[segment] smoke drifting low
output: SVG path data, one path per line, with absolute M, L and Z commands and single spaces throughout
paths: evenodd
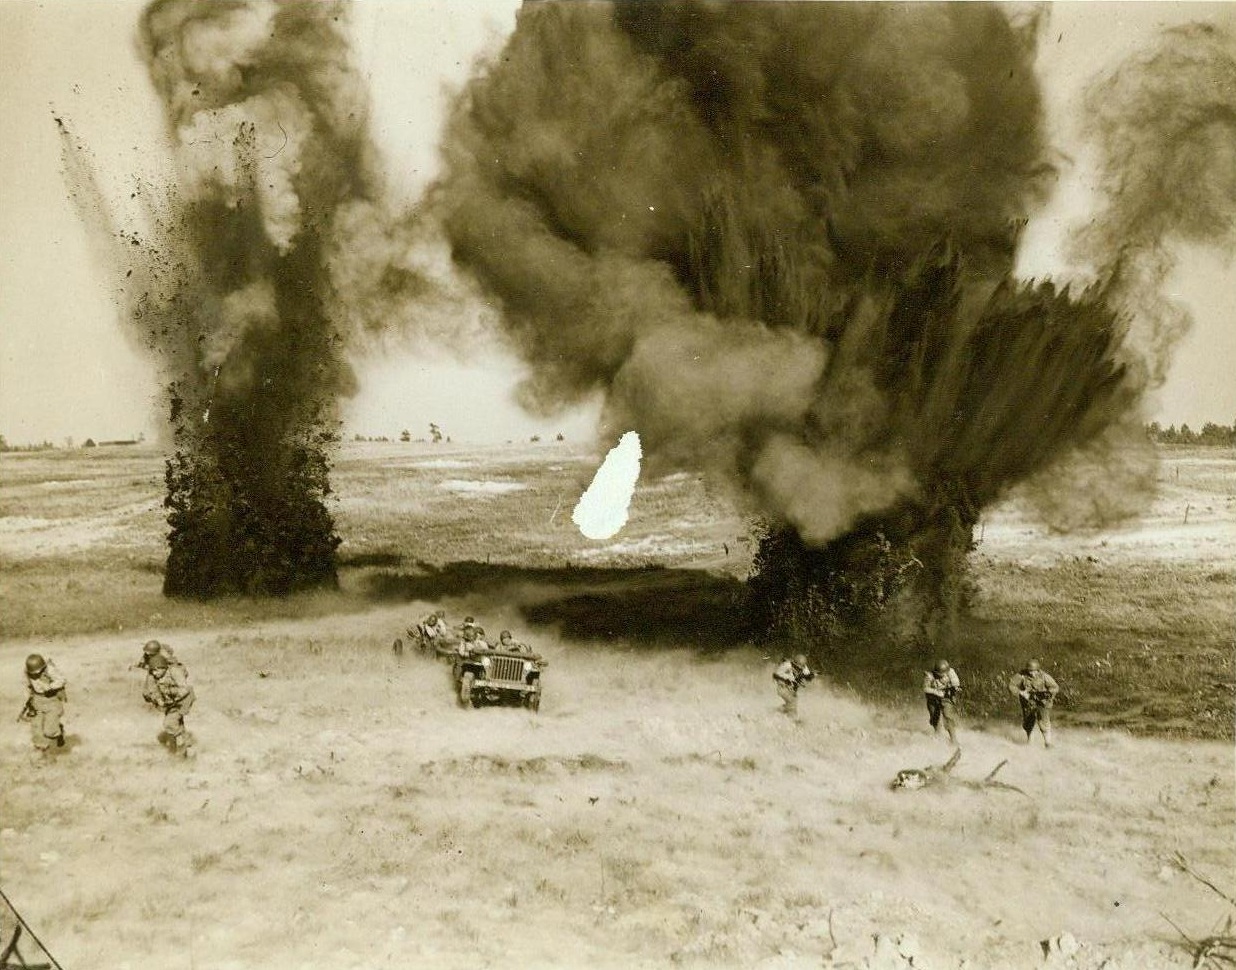
M 1164 322 L 1145 322 L 1143 290 L 1162 281 L 1162 246 L 1172 231 L 1210 239 L 1233 224 L 1213 206 L 1233 194 L 1230 177 L 1208 175 L 1166 205 L 1163 179 L 1215 161 L 1222 110 L 1231 118 L 1230 82 L 1194 61 L 1197 37 L 1190 35 L 1097 90 L 1089 105 L 1108 146 L 1109 212 L 1079 240 L 1099 269 L 1097 284 L 1075 294 L 1011 278 L 1020 228 L 1042 199 L 1050 174 L 1033 63 L 1034 24 L 1016 28 L 996 6 L 980 5 L 615 3 L 527 3 L 508 46 L 461 97 L 445 144 L 447 171 L 434 196 L 458 260 L 499 300 L 509 335 L 536 370 L 523 390 L 529 405 L 548 410 L 603 391 L 610 433 L 637 429 L 653 469 L 694 468 L 728 481 L 772 526 L 757 563 L 771 613 L 812 587 L 832 600 L 850 598 L 877 559 L 898 577 L 911 562 L 923 614 L 944 607 L 979 511 L 1013 487 L 1093 442 L 1092 457 L 1111 447 L 1103 433 L 1131 421 L 1139 395 L 1162 374 L 1155 344 Z M 1139 186 L 1115 166 L 1130 156 L 1146 169 Z M 1174 114 L 1185 93 L 1198 110 Z

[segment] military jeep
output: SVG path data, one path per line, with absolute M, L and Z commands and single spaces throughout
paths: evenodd
M 517 703 L 535 712 L 539 710 L 542 692 L 541 674 L 549 662 L 536 653 L 505 649 L 495 646 L 457 654 L 453 662 L 453 676 L 459 702 L 464 708 L 471 708 L 480 703 Z

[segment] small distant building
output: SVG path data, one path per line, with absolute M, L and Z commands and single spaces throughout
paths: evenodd
M 91 438 L 87 438 L 84 442 L 82 446 L 84 448 L 92 448 L 97 447 L 96 442 Z

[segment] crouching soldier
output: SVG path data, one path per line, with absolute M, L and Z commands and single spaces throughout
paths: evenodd
M 777 692 L 783 703 L 782 713 L 792 717 L 797 717 L 797 697 L 799 688 L 814 679 L 815 675 L 807 665 L 806 655 L 799 654 L 792 658 L 784 659 L 774 672 L 773 677 Z
M 189 685 L 187 671 L 182 664 L 171 664 L 161 655 L 156 655 L 150 660 L 147 679 L 143 692 L 144 698 L 163 713 L 164 719 L 158 739 L 171 752 L 189 755 L 192 741 L 184 722 L 185 715 L 191 708 L 195 699 L 193 688 Z
M 943 725 L 951 744 L 956 745 L 956 699 L 961 687 L 958 675 L 946 660 L 939 660 L 932 670 L 926 672 L 923 689 L 929 714 L 929 724 L 938 736 Z
M 28 694 L 21 717 L 30 720 L 34 748 L 41 753 L 50 754 L 66 745 L 62 720 L 66 701 L 66 681 L 51 661 L 38 654 L 30 654 L 25 661 L 25 670 Z
M 1051 712 L 1059 687 L 1056 681 L 1042 669 L 1038 660 L 1029 660 L 1023 670 L 1012 678 L 1009 685 L 1010 691 L 1019 697 L 1022 713 L 1022 725 L 1029 745 L 1036 724 L 1043 737 L 1045 747 L 1052 748 L 1052 735 Z

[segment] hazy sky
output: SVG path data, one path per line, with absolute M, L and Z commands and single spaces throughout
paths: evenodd
M 0 356 L 0 432 L 11 442 L 126 437 L 158 428 L 160 404 L 154 369 L 124 335 L 103 275 L 93 267 L 88 240 L 66 195 L 54 114 L 64 118 L 87 148 L 111 199 L 122 209 L 135 177 L 160 178 L 167 150 L 161 108 L 150 88 L 133 38 L 142 3 L 129 0 L 0 0 Z M 370 82 L 375 132 L 396 189 L 411 202 L 435 172 L 437 135 L 447 88 L 463 83 L 478 52 L 498 46 L 513 26 L 515 3 L 507 0 L 385 2 L 359 2 L 353 23 L 358 60 Z M 1078 95 L 1088 78 L 1126 56 L 1164 25 L 1196 20 L 1221 21 L 1236 31 L 1236 4 L 1072 3 L 1054 5 L 1039 57 L 1054 140 L 1075 163 L 1064 168 L 1056 198 L 1029 228 L 1020 268 L 1025 275 L 1064 274 L 1059 243 L 1088 207 L 1086 155 L 1075 134 Z M 390 349 L 356 361 L 362 391 L 344 407 L 346 433 L 395 434 L 407 427 L 420 437 L 433 420 L 457 440 L 492 441 L 562 430 L 575 439 L 589 433 L 596 415 L 588 411 L 545 423 L 524 416 L 509 398 L 522 367 L 496 349 L 461 362 L 450 353 Z M 1168 380 L 1151 409 L 1165 423 L 1236 420 L 1236 381 L 1231 376 L 1236 355 L 1236 265 L 1205 254 L 1189 254 L 1173 279 L 1173 293 L 1192 307 L 1197 325 L 1178 348 Z

